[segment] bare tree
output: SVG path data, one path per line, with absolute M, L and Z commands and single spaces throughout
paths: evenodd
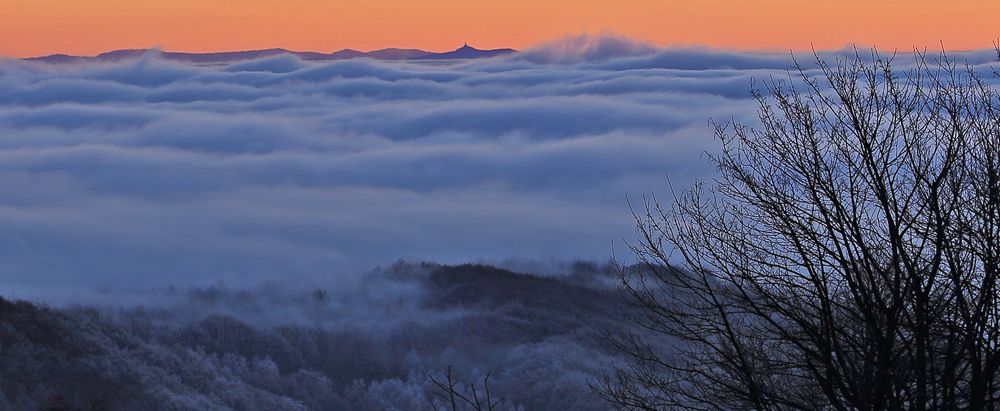
M 434 395 L 446 403 L 446 410 L 453 411 L 468 409 L 476 411 L 495 411 L 504 402 L 493 397 L 489 384 L 491 373 L 487 372 L 484 378 L 481 389 L 474 383 L 463 384 L 454 377 L 452 367 L 448 365 L 444 381 L 431 376 L 428 377 L 434 386 Z M 432 409 L 437 409 L 437 405 L 432 402 Z M 468 392 L 463 388 L 468 386 Z
M 1000 311 L 997 288 L 1000 271 L 1000 96 L 971 65 L 958 64 L 941 53 L 933 61 L 917 51 L 911 66 L 897 73 L 894 58 L 874 53 L 853 55 L 830 64 L 817 56 L 813 68 L 798 65 L 788 79 L 767 81 L 764 91 L 752 88 L 759 105 L 759 125 L 715 125 L 722 153 L 711 157 L 719 172 L 713 185 L 697 184 L 665 206 L 650 198 L 636 217 L 640 239 L 631 249 L 643 264 L 636 270 L 621 270 L 622 289 L 634 308 L 633 333 L 612 338 L 629 360 L 606 375 L 595 388 L 618 407 L 633 409 L 691 408 L 696 409 L 991 409 L 1000 406 Z

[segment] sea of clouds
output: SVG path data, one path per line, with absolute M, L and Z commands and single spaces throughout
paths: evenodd
M 0 273 L 6 293 L 36 296 L 52 290 L 296 279 L 328 279 L 406 258 L 452 263 L 464 261 L 610 259 L 614 243 L 633 236 L 633 222 L 625 199 L 665 191 L 665 176 L 681 186 L 713 172 L 702 154 L 717 149 L 708 120 L 754 122 L 756 106 L 749 93 L 750 80 L 786 77 L 793 61 L 788 53 L 739 53 L 695 48 L 662 49 L 618 36 L 581 36 L 550 42 L 511 57 L 445 64 L 361 60 L 310 63 L 286 56 L 219 66 L 196 66 L 160 60 L 155 53 L 123 62 L 57 65 L 11 60 L 0 62 Z M 996 57 L 988 52 L 967 54 L 975 62 L 989 62 Z

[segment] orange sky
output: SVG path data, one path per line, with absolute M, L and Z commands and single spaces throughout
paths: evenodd
M 949 49 L 988 48 L 1000 34 L 1000 1 L 853 0 L 581 0 L 189 0 L 0 0 L 0 55 L 22 57 L 60 52 L 87 55 L 114 49 L 156 47 L 178 51 L 209 51 L 280 47 L 298 50 L 331 51 L 348 47 L 364 50 L 387 47 L 414 47 L 437 51 L 455 48 L 465 40 L 478 47 L 526 47 L 544 40 L 571 34 L 611 31 L 651 41 L 660 45 L 703 45 L 729 48 L 774 50 L 807 49 L 811 43 L 822 50 L 856 43 L 909 50 L 914 46 L 937 48 L 942 40 Z

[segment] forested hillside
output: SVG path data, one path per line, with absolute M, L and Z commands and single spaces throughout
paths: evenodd
M 0 300 L 0 409 L 275 409 L 430 409 L 436 405 L 429 376 L 441 376 L 450 364 L 462 381 L 481 383 L 488 371 L 493 394 L 505 399 L 502 409 L 606 409 L 587 386 L 614 355 L 601 336 L 623 313 L 608 267 L 580 263 L 558 275 L 536 276 L 480 265 L 442 266 L 431 264 L 400 264 L 374 273 L 349 293 L 320 289 L 268 286 L 240 289 L 219 286 L 182 291 L 171 289 L 149 291 L 151 306 L 119 306 L 51 308 L 23 301 Z

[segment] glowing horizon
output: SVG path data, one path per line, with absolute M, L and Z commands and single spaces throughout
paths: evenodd
M 369 50 L 391 47 L 451 50 L 465 42 L 481 48 L 511 47 L 521 49 L 552 39 L 575 34 L 613 32 L 664 46 L 704 46 L 740 50 L 775 50 L 836 49 L 851 44 L 871 45 L 884 49 L 938 48 L 942 43 L 950 50 L 989 48 L 1000 32 L 991 20 L 1000 10 L 1000 3 L 978 0 L 944 6 L 928 0 L 905 1 L 893 0 L 873 5 L 857 0 L 814 4 L 784 0 L 766 0 L 753 3 L 729 0 L 676 1 L 638 0 L 556 0 L 541 2 L 524 0 L 461 2 L 454 0 L 403 1 L 399 0 L 284 0 L 220 0 L 209 3 L 192 0 L 137 2 L 122 0 L 95 0 L 87 3 L 58 0 L 7 0 L 0 10 L 0 56 L 25 57 L 58 53 L 92 55 L 115 49 L 159 47 L 166 50 L 196 52 L 274 48 L 328 52 L 346 48 Z

